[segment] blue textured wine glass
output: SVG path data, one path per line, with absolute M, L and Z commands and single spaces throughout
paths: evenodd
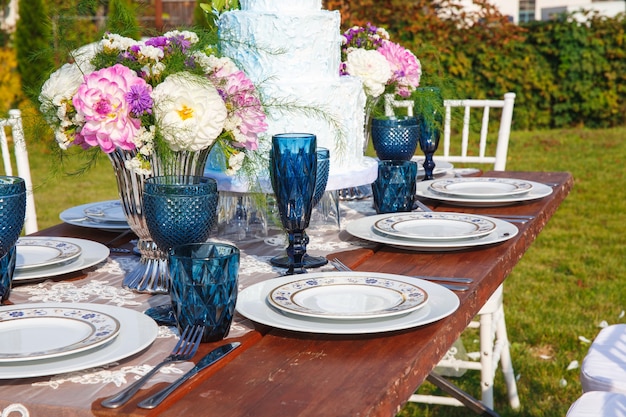
M 24 225 L 26 205 L 26 192 L 25 183 L 23 179 L 19 177 L 5 176 L 0 176 L 0 302 L 4 302 L 10 295 L 12 279 L 14 273 L 16 252 L 15 246 Z
M 210 178 L 197 176 L 172 175 L 147 178 L 144 184 L 143 205 L 146 222 L 152 238 L 158 247 L 165 252 L 169 251 L 172 247 L 186 243 L 196 243 L 205 242 L 209 237 L 217 216 L 218 193 L 216 180 Z
M 330 160 L 330 154 L 328 149 L 319 147 L 316 151 L 317 164 L 316 175 L 316 181 L 312 204 L 312 208 L 316 206 L 324 195 L 329 176 Z M 324 257 L 312 256 L 306 253 L 303 258 L 303 262 L 304 268 L 316 268 L 327 264 L 328 260 Z M 278 256 L 271 259 L 272 265 L 284 268 L 289 268 L 289 257 L 285 255 L 286 256 Z
M 188 326 L 200 324 L 204 326 L 202 342 L 218 341 L 224 338 L 228 333 L 234 314 L 238 288 L 238 274 L 240 259 L 240 250 L 232 245 L 216 243 L 196 243 L 176 246 L 169 252 L 168 262 L 170 275 L 172 279 L 170 294 L 174 316 L 181 331 Z
M 443 102 L 440 89 L 435 87 L 421 87 L 416 89 L 415 96 L 417 119 L 419 134 L 419 142 L 421 150 L 425 155 L 425 159 L 423 165 L 425 173 L 423 180 L 432 180 L 435 164 L 433 160 L 433 156 L 438 147 L 441 134 L 441 130 L 443 119 Z
M 316 183 L 317 169 L 316 136 L 312 134 L 302 133 L 286 133 L 273 136 L 270 154 L 270 177 L 282 225 L 288 234 L 287 258 L 288 257 L 287 274 L 306 273 L 304 266 L 304 257 L 309 239 L 304 230 L 308 227 L 313 205 L 313 199 Z

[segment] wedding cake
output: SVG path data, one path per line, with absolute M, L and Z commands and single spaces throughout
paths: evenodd
M 360 79 L 339 75 L 341 55 L 340 15 L 338 11 L 322 10 L 321 0 L 240 0 L 240 9 L 224 13 L 219 18 L 220 49 L 222 54 L 232 59 L 246 73 L 259 89 L 268 114 L 268 135 L 291 132 L 316 134 L 318 147 L 328 148 L 331 156 L 328 190 L 371 183 L 376 177 L 375 161 L 363 155 L 364 142 L 365 96 Z

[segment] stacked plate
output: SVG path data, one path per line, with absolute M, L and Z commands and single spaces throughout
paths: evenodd
M 43 279 L 68 273 L 76 272 L 94 265 L 106 259 L 110 252 L 107 247 L 97 242 L 81 239 L 62 237 L 21 237 L 16 243 L 16 266 L 13 281 L 20 282 Z
M 491 207 L 502 206 L 540 199 L 549 195 L 553 192 L 552 187 L 539 183 L 525 180 L 504 178 L 483 177 L 454 178 L 428 181 L 418 183 L 416 192 L 417 196 L 445 202 L 454 205 L 480 207 Z
M 375 242 L 382 243 L 407 249 L 426 251 L 444 251 L 464 249 L 483 246 L 503 242 L 517 235 L 519 229 L 509 222 L 489 217 L 462 213 L 440 212 L 413 212 L 407 213 L 384 214 L 366 217 L 353 221 L 346 226 L 346 230 L 351 234 L 357 237 Z
M 439 285 L 423 280 L 399 275 L 365 272 L 322 272 L 308 274 L 304 277 L 300 276 L 290 276 L 278 278 L 256 284 L 245 289 L 239 294 L 236 307 L 240 314 L 252 320 L 271 326 L 289 330 L 317 333 L 346 334 L 374 333 L 411 328 L 427 324 L 443 318 L 455 311 L 459 304 L 458 297 L 449 290 Z
M 90 228 L 95 228 L 105 230 L 123 230 L 129 228 L 120 200 L 109 200 L 100 202 L 86 204 L 70 208 L 64 211 L 60 214 L 60 218 L 63 222 L 74 225 Z
M 155 322 L 145 315 L 135 311 L 115 306 L 81 303 L 40 303 L 0 307 L 0 379 L 27 378 L 76 371 L 102 365 L 128 357 L 142 350 L 151 344 L 156 337 L 158 328 Z

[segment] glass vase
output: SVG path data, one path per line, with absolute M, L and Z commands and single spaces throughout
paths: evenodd
M 174 175 L 189 175 L 202 176 L 210 152 L 210 148 L 198 152 L 184 151 L 174 152 L 165 159 L 153 154 L 151 158 L 151 174 L 146 176 L 138 174 L 126 168 L 126 161 L 132 160 L 137 152 L 118 149 L 108 155 L 115 171 L 118 189 L 123 209 L 129 226 L 139 239 L 137 245 L 137 249 L 141 256 L 139 265 L 124 276 L 123 287 L 139 293 L 162 294 L 168 293 L 170 287 L 167 260 L 167 254 L 160 250 L 151 238 L 144 213 L 143 204 L 143 192 L 145 179 L 153 176 Z

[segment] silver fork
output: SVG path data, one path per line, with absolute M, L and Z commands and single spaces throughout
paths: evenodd
M 430 281 L 434 281 L 444 283 L 444 282 L 460 284 L 468 284 L 473 282 L 472 278 L 442 277 L 418 276 L 414 276 L 412 277 Z M 352 271 L 352 269 L 346 265 L 340 260 L 337 258 L 333 258 L 330 262 L 337 270 L 342 271 Z M 459 291 L 465 291 L 470 288 L 466 285 L 460 285 L 440 284 L 449 289 Z
M 170 354 L 163 361 L 156 365 L 153 369 L 129 386 L 118 393 L 102 401 L 101 406 L 108 408 L 118 408 L 124 404 L 163 366 L 169 363 L 189 360 L 194 356 L 198 349 L 203 332 L 204 327 L 200 325 L 186 327 L 178 342 Z

